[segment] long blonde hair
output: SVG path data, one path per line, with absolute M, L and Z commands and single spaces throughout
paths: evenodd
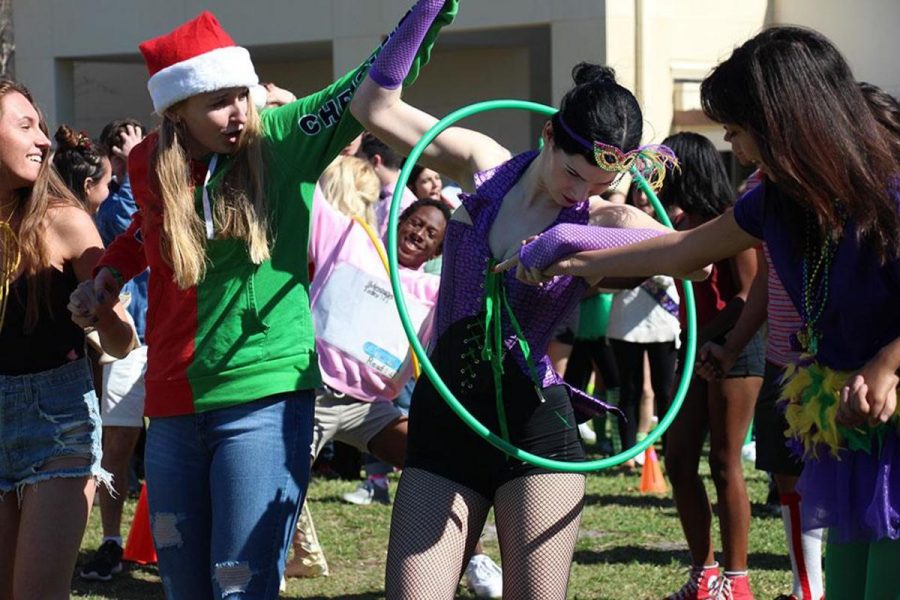
M 206 239 L 204 223 L 196 211 L 194 189 L 190 180 L 189 160 L 184 147 L 185 133 L 182 127 L 167 113 L 160 128 L 159 139 L 153 159 L 154 170 L 163 204 L 163 231 L 161 237 L 161 254 L 173 270 L 175 283 L 183 290 L 196 286 L 206 274 Z M 247 123 L 241 135 L 232 165 L 218 189 L 209 190 L 212 198 L 214 226 L 219 239 L 237 238 L 245 241 L 251 261 L 257 265 L 270 258 L 268 207 L 265 191 L 265 162 L 261 121 L 253 102 L 248 102 Z
M 377 228 L 374 207 L 379 198 L 380 182 L 372 166 L 368 161 L 352 156 L 338 156 L 323 172 L 319 180 L 319 184 L 325 197 L 337 210 L 350 217 L 360 217 L 371 226 Z
M 25 275 L 29 280 L 26 304 L 25 331 L 31 331 L 38 322 L 41 302 L 50 312 L 50 276 L 51 260 L 46 238 L 47 228 L 47 213 L 51 207 L 68 205 L 78 207 L 82 206 L 64 183 L 52 165 L 51 153 L 49 149 L 44 154 L 38 176 L 32 186 L 15 191 L 15 214 L 10 225 L 14 233 Z M 49 137 L 49 132 L 44 116 L 26 87 L 12 80 L 0 80 L 0 98 L 12 93 L 19 93 L 29 101 L 38 113 L 40 130 Z M 15 273 L 1 273 L 4 278 L 14 278 Z M 0 165 L 0 175 L 5 170 Z

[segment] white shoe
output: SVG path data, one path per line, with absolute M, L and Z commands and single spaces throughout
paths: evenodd
M 645 462 L 645 456 L 646 456 L 645 452 L 644 452 L 637 454 L 633 459 L 638 466 L 643 466 Z
M 342 499 L 346 502 L 358 505 L 369 505 L 374 502 L 386 505 L 391 505 L 391 498 L 387 485 L 383 487 L 369 480 L 367 480 L 359 484 L 356 490 L 343 494 Z
M 595 445 L 597 440 L 597 436 L 593 429 L 592 429 L 587 421 L 578 425 L 579 434 L 586 445 L 591 446 Z
M 466 585 L 479 598 L 502 598 L 502 572 L 500 568 L 491 558 L 484 554 L 475 554 L 471 558 L 465 570 Z
M 756 445 L 755 441 L 752 441 L 742 446 L 741 454 L 743 459 L 751 462 L 755 462 L 756 458 Z

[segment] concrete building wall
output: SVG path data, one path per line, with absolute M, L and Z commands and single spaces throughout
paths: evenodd
M 31 87 L 53 123 L 66 122 L 92 132 L 110 118 L 127 114 L 147 119 L 151 108 L 145 92 L 146 77 L 136 50 L 138 42 L 171 29 L 211 4 L 202 0 L 160 0 L 151 5 L 134 0 L 112 3 L 108 0 L 30 0 L 15 5 L 14 19 L 19 42 L 17 66 L 18 78 Z M 467 5 L 445 35 L 421 81 L 407 97 L 439 116 L 464 104 L 495 97 L 531 98 L 545 103 L 561 96 L 569 84 L 568 71 L 576 58 L 602 59 L 594 50 L 601 47 L 604 2 L 580 0 L 495 0 Z M 220 0 L 213 6 L 219 20 L 238 42 L 250 49 L 261 77 L 293 90 L 298 95 L 317 89 L 362 61 L 393 27 L 410 4 L 410 0 L 258 0 L 252 4 L 235 0 Z M 474 118 L 470 124 L 507 136 L 514 147 L 528 146 L 537 134 L 537 119 L 525 113 L 496 113 Z M 565 64 L 562 73 L 549 65 Z M 559 33 L 551 49 L 552 31 Z
M 900 93 L 900 75 L 889 57 L 900 55 L 900 37 L 893 34 L 900 19 L 900 3 L 896 0 L 744 0 L 735 3 L 712 0 L 486 0 L 464 3 L 456 22 L 444 32 L 431 64 L 407 98 L 439 117 L 462 105 L 496 97 L 524 98 L 555 105 L 571 85 L 570 72 L 574 64 L 585 59 L 615 67 L 620 83 L 634 90 L 645 110 L 645 141 L 659 141 L 671 131 L 690 129 L 704 132 L 724 149 L 720 128 L 705 121 L 699 111 L 699 83 L 713 66 L 766 24 L 792 22 L 817 28 L 833 39 L 846 54 L 859 77 Z M 140 41 L 167 31 L 211 5 L 234 39 L 251 50 L 260 75 L 301 95 L 317 89 L 362 61 L 397 21 L 413 0 L 215 0 L 158 0 L 150 4 L 141 0 L 28 0 L 14 3 L 17 76 L 32 89 L 54 123 L 66 122 L 94 133 L 111 118 L 130 114 L 152 122 L 144 69 L 136 48 Z M 498 136 L 515 151 L 532 146 L 543 118 L 531 114 L 507 112 L 479 115 L 466 124 Z
M 848 61 L 857 79 L 878 85 L 896 96 L 900 96 L 900 70 L 897 65 L 897 59 L 900 55 L 900 37 L 897 32 L 900 27 L 900 3 L 896 0 L 858 0 L 852 3 L 841 0 L 778 0 L 774 6 L 774 21 L 779 23 L 804 25 L 821 31 L 835 43 Z

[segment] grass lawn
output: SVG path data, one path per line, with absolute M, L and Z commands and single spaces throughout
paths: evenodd
M 569 599 L 614 599 L 629 600 L 661 597 L 676 590 L 685 582 L 689 558 L 671 498 L 638 494 L 639 476 L 610 472 L 602 472 L 588 477 L 586 503 L 569 586 Z M 383 574 L 391 507 L 377 505 L 358 507 L 342 503 L 339 495 L 355 488 L 355 482 L 314 480 L 309 491 L 312 513 L 331 568 L 331 577 L 311 580 L 290 580 L 284 598 L 371 600 L 383 598 Z M 750 536 L 750 563 L 752 588 L 757 598 L 768 599 L 790 591 L 791 577 L 780 516 L 764 504 L 767 492 L 766 476 L 745 463 L 753 514 Z M 74 597 L 95 599 L 162 600 L 163 596 L 155 568 L 134 568 L 104 585 L 73 579 Z M 94 510 L 78 562 L 84 562 L 100 541 L 99 510 Z M 488 553 L 496 560 L 500 554 L 490 526 L 483 540 Z M 461 586 L 458 598 L 473 597 Z M 128 520 L 134 508 L 134 501 L 130 501 L 127 508 Z M 709 491 L 713 487 L 705 469 L 705 480 Z

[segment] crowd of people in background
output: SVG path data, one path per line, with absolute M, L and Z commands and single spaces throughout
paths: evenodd
M 275 598 L 286 577 L 328 577 L 328 530 L 316 530 L 306 493 L 312 465 L 331 443 L 345 443 L 361 452 L 364 477 L 343 499 L 356 505 L 393 504 L 385 580 L 387 598 L 452 598 L 462 577 L 477 597 L 565 598 L 584 497 L 585 475 L 553 471 L 508 458 L 457 419 L 419 368 L 396 311 L 386 255 L 388 217 L 404 157 L 437 119 L 406 102 L 403 90 L 413 84 L 439 32 L 458 12 L 456 0 L 419 0 L 374 54 L 321 92 L 302 98 L 259 80 L 249 57 L 208 12 L 140 46 L 150 74 L 149 92 L 162 122 L 151 130 L 131 117 L 112 121 L 94 136 L 64 124 L 52 135 L 29 90 L 13 81 L 0 81 L 0 495 L 0 598 L 66 598 L 92 504 L 99 503 L 102 543 L 76 573 L 85 580 L 109 581 L 123 570 L 123 506 L 145 477 L 162 586 L 168 598 Z M 396 239 L 399 276 L 411 322 L 437 369 L 460 402 L 493 432 L 526 451 L 570 462 L 619 453 L 641 443 L 668 411 L 685 363 L 687 320 L 682 279 L 694 280 L 699 354 L 681 411 L 659 442 L 690 557 L 689 579 L 670 599 L 752 599 L 748 543 L 753 531 L 741 453 L 752 431 L 757 468 L 771 474 L 794 580 L 785 600 L 899 598 L 900 414 L 896 401 L 900 363 L 900 109 L 895 97 L 855 80 L 836 47 L 815 31 L 780 26 L 765 30 L 734 51 L 702 84 L 703 109 L 724 128 L 735 158 L 750 176 L 737 188 L 713 142 L 695 132 L 676 133 L 657 145 L 642 145 L 642 107 L 608 67 L 583 62 L 573 68 L 573 86 L 541 130 L 541 149 L 516 154 L 483 133 L 457 127 L 442 132 L 415 165 L 401 194 Z M 629 168 L 645 170 L 675 231 L 664 226 Z M 329 103 L 340 113 L 311 134 L 296 125 Z M 488 557 L 479 541 L 492 509 L 501 556 Z M 698 466 L 705 447 L 719 507 L 715 516 Z M 638 474 L 642 453 L 619 467 L 626 476 Z

